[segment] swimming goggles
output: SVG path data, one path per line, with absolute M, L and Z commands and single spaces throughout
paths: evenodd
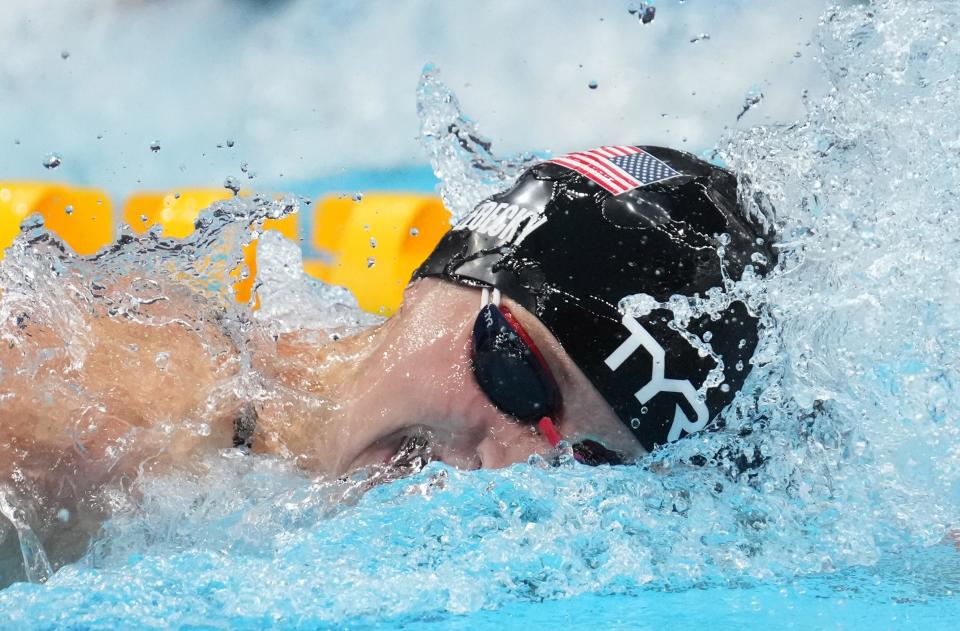
M 480 312 L 474 324 L 472 362 L 474 375 L 479 386 L 496 407 L 525 424 L 534 425 L 555 449 L 563 439 L 554 422 L 562 406 L 560 391 L 545 359 L 531 338 L 507 307 L 500 305 L 500 292 L 496 289 L 491 290 L 484 288 L 482 292 Z M 579 462 L 590 465 L 623 463 L 620 455 L 595 441 L 585 440 L 572 445 L 574 456 Z

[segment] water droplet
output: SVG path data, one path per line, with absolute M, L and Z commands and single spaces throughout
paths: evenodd
M 180 199 L 181 195 L 179 192 L 174 192 L 173 197 L 174 195 L 174 199 Z
M 160 151 L 161 147 L 159 141 L 155 140 L 150 144 L 149 148 L 152 152 L 156 153 Z
M 161 372 L 165 372 L 169 364 L 170 357 L 170 353 L 161 351 L 157 353 L 155 357 L 155 364 Z
M 370 268 L 374 267 L 376 260 L 375 262 L 375 257 L 369 257 L 367 260 L 367 267 Z
M 744 364 L 742 360 L 740 360 L 736 363 L 735 367 L 737 371 L 742 371 L 744 367 Z
M 64 209 L 65 214 L 70 215 L 72 215 L 74 211 L 74 207 L 71 205 L 66 205 Z
M 648 408 L 647 406 L 643 406 L 642 408 L 641 406 L 641 413 L 643 414 L 647 414 L 648 412 Z
M 22 142 L 18 139 L 14 139 L 14 145 L 20 145 L 21 143 Z
M 47 156 L 43 162 L 43 166 L 47 169 L 55 169 L 62 165 L 62 158 L 58 155 L 52 153 Z
M 414 236 L 415 237 L 419 235 L 419 231 L 417 227 L 412 227 L 409 232 L 410 236 Z
M 240 190 L 240 184 L 233 176 L 229 176 L 224 180 L 223 187 L 233 192 L 234 195 L 238 195 Z
M 712 339 L 712 332 L 710 331 L 706 331 L 703 335 L 703 341 L 709 343 Z
M 60 508 L 57 512 L 56 516 L 59 521 L 63 523 L 67 523 L 69 521 L 71 514 L 69 510 L 65 508 Z
M 145 223 L 148 221 L 148 217 L 146 215 L 142 214 L 140 216 L 140 221 L 144 223 Z
M 359 192 L 356 192 L 352 197 L 353 201 L 358 202 L 360 202 L 363 198 L 363 194 Z
M 747 94 L 744 99 L 744 103 L 743 108 L 736 118 L 738 121 L 749 111 L 761 103 L 764 97 L 760 87 L 754 86 Z
M 635 417 L 630 419 L 630 424 L 631 428 L 636 429 L 640 428 L 640 420 Z
M 370 225 L 368 224 L 364 224 L 363 226 L 363 230 L 365 231 L 369 231 L 370 229 Z
M 717 238 L 719 243 L 724 246 L 731 244 L 731 237 L 729 233 L 721 233 Z
M 710 40 L 711 36 L 707 33 L 700 33 L 690 39 L 690 43 L 697 43 L 695 42 Z
M 643 24 L 647 24 L 651 22 L 655 18 L 656 8 L 652 6 L 646 6 L 640 16 L 640 19 Z
M 802 55 L 800 51 L 795 51 L 793 55 L 794 58 L 800 58 Z
M 377 244 L 377 242 L 375 238 L 373 237 L 371 237 L 369 241 L 371 249 L 372 248 L 376 248 Z
M 766 256 L 758 252 L 756 252 L 751 255 L 751 261 L 755 263 L 764 265 L 768 262 Z
M 96 139 L 98 140 L 102 140 L 104 136 L 102 133 L 100 133 L 96 135 Z
M 70 52 L 66 50 L 62 50 L 60 54 L 61 59 L 66 60 L 70 57 Z
M 233 148 L 235 144 L 235 141 L 232 139 L 227 139 L 226 142 L 226 147 L 231 148 Z
M 598 82 L 594 80 L 591 80 L 588 84 L 588 88 L 592 90 L 594 90 L 598 88 Z
M 738 349 L 741 349 L 745 347 L 746 345 L 746 340 L 744 339 L 740 339 L 738 343 Z
M 726 393 L 730 391 L 730 387 L 729 384 L 724 383 L 719 386 L 719 388 L 722 392 Z

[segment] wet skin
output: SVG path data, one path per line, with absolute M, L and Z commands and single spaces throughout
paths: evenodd
M 460 469 L 495 468 L 526 461 L 531 454 L 548 452 L 551 446 L 533 429 L 496 409 L 474 380 L 470 360 L 472 327 L 480 306 L 480 291 L 425 278 L 408 287 L 402 309 L 379 328 L 335 346 L 322 348 L 300 359 L 314 366 L 329 366 L 328 374 L 314 376 L 324 383 L 325 396 L 341 403 L 323 423 L 323 430 L 310 434 L 310 429 L 267 405 L 262 407 L 253 450 L 276 452 L 281 444 L 300 454 L 308 468 L 332 474 L 343 474 L 361 466 L 382 463 L 395 454 L 404 437 L 419 434 L 427 437 L 435 458 Z M 563 406 L 555 421 L 564 436 L 574 442 L 588 437 L 633 459 L 643 453 L 643 449 L 543 325 L 531 314 L 505 297 L 504 303 L 515 315 L 543 353 L 559 385 Z
M 75 464 L 73 483 L 104 482 L 123 473 L 188 466 L 202 452 L 232 447 L 234 421 L 244 406 L 254 406 L 258 419 L 251 450 L 294 458 L 304 470 L 321 475 L 341 475 L 362 466 L 386 462 L 405 436 L 419 434 L 429 438 L 435 458 L 462 469 L 503 467 L 549 451 L 549 445 L 535 430 L 496 409 L 476 383 L 471 368 L 471 331 L 480 307 L 480 290 L 424 278 L 407 288 L 403 307 L 382 325 L 335 342 L 315 331 L 301 331 L 270 339 L 263 332 L 250 343 L 251 370 L 243 371 L 235 346 L 209 317 L 193 330 L 174 324 L 159 326 L 96 316 L 85 322 L 87 346 L 79 347 L 33 318 L 15 343 L 0 344 L 0 370 L 4 380 L 0 398 L 0 473 L 3 480 L 14 468 L 47 469 L 44 454 Z M 554 420 L 562 434 L 572 442 L 589 437 L 631 458 L 644 453 L 639 444 L 538 319 L 505 296 L 503 301 L 537 344 L 556 378 L 562 398 L 562 409 Z
M 243 408 L 253 406 L 258 418 L 251 450 L 293 459 L 304 471 L 321 476 L 340 476 L 360 467 L 388 463 L 408 436 L 420 436 L 430 445 L 431 457 L 462 469 L 503 467 L 552 450 L 537 431 L 498 411 L 476 384 L 471 367 L 471 331 L 480 307 L 480 291 L 426 278 L 409 286 L 401 310 L 380 326 L 332 343 L 324 332 L 302 331 L 273 338 L 264 331 L 255 332 L 250 347 L 251 369 L 243 369 L 242 357 L 212 316 L 192 326 L 147 324 L 99 316 L 74 318 L 67 329 L 46 325 L 38 310 L 11 334 L 9 327 L 0 348 L 0 489 L 14 505 L 27 506 L 26 516 L 55 561 L 76 558 L 109 510 L 99 493 L 109 486 L 135 490 L 138 476 L 195 468 L 204 455 L 233 446 L 234 421 Z M 538 345 L 558 382 L 564 406 L 555 420 L 561 433 L 572 442 L 590 438 L 633 459 L 644 450 L 541 323 L 506 297 L 503 301 Z M 154 307 L 174 314 L 192 298 L 170 291 L 171 299 Z M 5 556 L 17 557 L 15 536 L 0 540 L 0 585 Z M 62 507 L 71 511 L 67 522 L 54 518 Z

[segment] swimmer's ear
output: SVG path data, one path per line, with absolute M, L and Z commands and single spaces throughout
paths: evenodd
M 426 277 L 415 277 L 404 287 L 401 302 L 394 312 L 391 317 L 394 317 L 404 311 L 406 305 L 421 299 L 424 292 L 428 290 L 429 282 L 425 283 Z
M 412 296 L 416 294 L 423 278 L 417 278 L 415 277 L 410 280 L 403 290 L 403 296 L 401 304 L 397 308 L 396 312 L 399 312 Z

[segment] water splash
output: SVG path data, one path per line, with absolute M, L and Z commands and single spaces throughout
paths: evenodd
M 954 259 L 960 232 L 954 183 L 960 168 L 953 139 L 960 137 L 960 126 L 946 113 L 959 85 L 951 70 L 959 52 L 949 28 L 960 16 L 955 8 L 935 3 L 878 3 L 832 11 L 823 17 L 819 44 L 833 90 L 795 125 L 744 130 L 725 140 L 716 154 L 740 174 L 743 202 L 752 215 L 776 226 L 781 262 L 765 280 L 748 274 L 701 298 L 675 297 L 662 304 L 643 294 L 626 298 L 620 308 L 641 314 L 660 307 L 673 311 L 675 326 L 683 330 L 691 314 L 718 314 L 731 299 L 743 300 L 761 319 L 761 335 L 749 380 L 727 414 L 727 431 L 677 444 L 652 456 L 655 462 L 673 468 L 713 454 L 755 455 L 765 463 L 750 473 L 749 488 L 764 492 L 741 506 L 739 519 L 759 519 L 748 565 L 796 572 L 867 563 L 916 543 L 936 544 L 960 517 L 957 496 L 960 364 L 960 319 L 957 315 L 960 279 L 945 262 Z M 690 485 L 688 504 L 706 500 L 702 485 Z M 722 517 L 712 527 L 730 533 L 729 523 Z M 703 471 L 707 484 L 721 482 Z
M 0 466 L 3 513 L 16 530 L 24 560 L 23 569 L 28 580 L 45 580 L 52 570 L 42 546 L 52 544 L 58 552 L 50 557 L 54 569 L 82 551 L 83 539 L 97 529 L 97 522 L 121 506 L 131 483 L 143 479 L 144 467 L 176 441 L 176 436 L 209 437 L 211 419 L 222 406 L 239 397 L 248 400 L 268 396 L 258 382 L 253 347 L 267 353 L 276 333 L 305 325 L 324 330 L 334 339 L 377 321 L 361 314 L 347 292 L 304 282 L 298 248 L 273 233 L 265 235 L 260 261 L 262 271 L 257 288 L 275 305 L 254 317 L 248 305 L 237 304 L 232 285 L 245 272 L 243 248 L 258 236 L 263 222 L 299 211 L 299 198 L 253 195 L 218 203 L 198 216 L 194 233 L 183 240 L 162 238 L 159 226 L 139 235 L 124 226 L 116 243 L 89 257 L 78 256 L 44 226 L 41 216 L 30 216 L 0 265 L 0 340 L 5 348 L 0 367 L 4 390 L 0 395 L 3 461 Z M 181 417 L 146 423 L 124 407 L 120 374 L 139 375 L 149 363 L 182 396 L 193 384 L 177 382 L 191 366 L 182 363 L 181 351 L 136 335 L 121 333 L 155 327 L 187 332 L 200 357 L 235 352 L 237 369 L 224 377 L 198 409 Z M 109 370 L 106 382 L 84 380 L 84 372 Z M 109 368 L 102 365 L 104 343 L 110 348 Z M 1 565 L 0 584 L 9 582 L 6 565 Z M 289 247 L 298 252 L 295 260 L 289 256 Z M 291 282 L 291 265 L 298 273 Z
M 440 80 L 438 68 L 428 64 L 423 70 L 417 90 L 417 111 L 420 118 L 420 142 L 429 157 L 434 173 L 440 181 L 440 194 L 446 207 L 451 211 L 453 223 L 474 208 L 477 203 L 502 189 L 526 168 L 539 161 L 534 155 L 527 153 L 500 158 L 492 154 L 492 143 L 480 134 L 477 124 L 462 114 L 458 100 L 451 90 Z
M 886 540 L 885 531 L 934 542 L 946 524 L 957 523 L 957 437 L 960 430 L 960 365 L 959 277 L 944 263 L 954 259 L 960 230 L 954 182 L 960 169 L 955 143 L 960 127 L 947 112 L 959 84 L 951 69 L 960 51 L 951 27 L 960 17 L 957 7 L 928 2 L 906 4 L 890 2 L 830 11 L 821 20 L 820 46 L 833 89 L 822 101 L 812 104 L 807 118 L 789 127 L 754 130 L 733 136 L 720 153 L 742 176 L 748 201 L 757 190 L 768 194 L 782 239 L 782 266 L 765 287 L 771 318 L 779 333 L 761 353 L 769 364 L 766 392 L 759 408 L 776 424 L 790 417 L 783 413 L 793 405 L 811 415 L 809 426 L 816 433 L 820 417 L 829 416 L 830 429 L 817 446 L 838 468 L 828 479 L 832 496 L 848 495 L 843 515 L 865 536 Z M 870 516 L 854 524 L 857 511 Z
M 31 528 L 23 506 L 13 498 L 9 489 L 4 485 L 0 485 L 0 515 L 6 518 L 15 531 L 18 538 L 25 576 L 30 582 L 39 583 L 45 582 L 53 574 L 53 569 L 48 559 L 45 551 L 38 537 Z
M 135 615 L 176 625 L 231 622 L 251 626 L 281 625 L 292 613 L 306 627 L 394 617 L 406 620 L 593 594 L 632 594 L 716 585 L 743 586 L 868 564 L 941 539 L 958 518 L 960 337 L 959 279 L 951 265 L 960 242 L 960 216 L 955 211 L 960 125 L 952 114 L 960 49 L 951 27 L 960 21 L 960 7 L 923 1 L 909 4 L 882 2 L 830 12 L 821 24 L 821 57 L 833 87 L 796 125 L 745 130 L 722 141 L 717 155 L 740 173 L 745 205 L 779 231 L 780 262 L 770 277 L 735 279 L 719 293 L 667 304 L 681 322 L 690 312 L 714 312 L 735 297 L 754 301 L 764 327 L 749 382 L 727 414 L 727 430 L 681 441 L 654 454 L 641 467 L 518 466 L 502 471 L 459 472 L 433 462 L 412 478 L 374 488 L 360 497 L 345 487 L 306 480 L 280 459 L 210 457 L 193 474 L 143 478 L 139 499 L 122 502 L 89 556 L 55 573 L 44 588 L 17 586 L 0 593 L 0 610 L 12 611 L 22 627 L 70 623 L 105 627 Z M 444 199 L 459 213 L 504 184 L 532 158 L 498 161 L 432 71 L 425 73 L 419 94 L 425 146 L 442 178 Z M 83 274 L 52 276 L 49 269 L 71 269 L 58 255 L 23 269 L 24 282 L 4 280 L 3 304 L 34 286 L 56 299 L 33 306 L 66 327 L 70 308 L 64 278 L 81 291 L 102 295 Z M 198 242 L 187 267 L 171 269 L 226 303 L 198 270 L 222 269 Z M 290 249 L 276 258 L 279 286 L 293 298 L 298 280 L 283 271 L 296 263 Z M 648 296 L 625 300 L 624 309 L 656 309 Z M 34 253 L 25 259 L 55 245 L 28 231 Z M 944 578 L 933 569 L 922 578 L 931 584 Z M 82 347 L 63 349 L 82 363 Z M 117 299 L 117 308 L 132 309 L 134 302 Z M 913 573 L 910 564 L 884 571 Z M 5 262 L 0 272 L 20 274 Z
M 50 170 L 56 169 L 61 166 L 62 162 L 62 158 L 56 154 L 52 153 L 47 155 L 47 156 L 42 163 L 45 169 Z
M 273 333 L 293 331 L 300 329 L 322 331 L 335 339 L 352 334 L 383 321 L 382 317 L 373 315 L 361 310 L 352 294 L 345 288 L 322 283 L 304 274 L 301 248 L 275 231 L 268 231 L 260 236 L 258 247 L 258 269 L 256 287 L 260 300 L 260 307 L 255 317 Z
M 764 94 L 759 86 L 754 86 L 745 95 L 742 109 L 735 119 L 739 122 L 747 113 L 761 104 L 764 98 Z

